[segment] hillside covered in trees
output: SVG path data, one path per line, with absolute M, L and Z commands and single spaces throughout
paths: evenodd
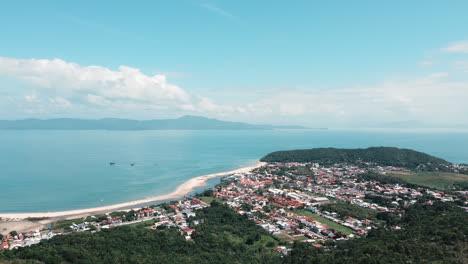
M 336 248 L 329 250 L 320 249 L 304 243 L 296 243 L 290 256 L 288 256 L 285 262 L 290 264 L 297 263 L 335 263 L 339 264 L 362 263 L 444 263 L 468 263 L 468 217 L 465 211 L 451 203 L 436 202 L 432 206 L 419 203 L 409 208 L 403 218 L 398 222 L 400 229 L 396 230 L 377 229 L 372 231 L 366 238 L 346 241 L 337 244 Z
M 431 171 L 437 170 L 444 171 L 450 171 L 452 164 L 442 159 L 420 152 L 408 149 L 403 149 L 392 147 L 370 147 L 365 149 L 348 149 L 326 148 L 319 148 L 298 150 L 282 151 L 272 152 L 261 159 L 261 161 L 268 162 L 315 162 L 323 164 L 346 163 L 372 162 L 382 166 L 391 166 L 404 167 L 410 169 L 426 170 Z
M 214 202 L 211 207 L 205 208 L 197 212 L 197 216 L 191 220 L 198 218 L 204 219 L 205 222 L 193 227 L 197 230 L 193 236 L 195 243 L 187 240 L 175 229 L 152 230 L 139 226 L 125 226 L 93 233 L 84 232 L 54 237 L 53 239 L 44 241 L 37 245 L 11 250 L 0 251 L 0 263 L 9 263 L 15 261 L 14 263 L 36 263 L 31 261 L 35 260 L 41 263 L 107 263 L 111 264 L 142 263 L 198 263 L 280 263 L 280 254 L 271 249 L 277 244 L 275 239 L 269 235 L 260 227 L 245 217 L 235 212 L 228 207 Z
M 290 264 L 301 263 L 377 263 L 468 263 L 468 218 L 466 212 L 452 203 L 437 202 L 432 205 L 426 205 L 423 200 L 409 208 L 403 218 L 396 220 L 400 229 L 378 229 L 371 232 L 368 237 L 341 242 L 327 249 L 317 248 L 310 244 L 298 242 L 294 244 L 291 254 L 283 258 L 271 248 L 276 245 L 276 240 L 265 232 L 252 221 L 224 206 L 214 202 L 212 206 L 202 210 L 199 215 L 206 221 L 196 227 L 194 242 L 186 241 L 182 235 L 174 229 L 155 230 L 139 227 L 121 227 L 96 233 L 77 233 L 57 237 L 33 246 L 10 251 L 0 251 L 0 263 L 198 263 L 286 263 Z

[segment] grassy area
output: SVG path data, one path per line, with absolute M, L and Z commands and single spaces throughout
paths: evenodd
M 334 222 L 317 214 L 311 212 L 306 210 L 300 210 L 296 209 L 291 211 L 297 214 L 309 217 L 323 224 L 325 224 L 331 228 L 346 234 L 348 235 L 353 233 L 353 230 L 349 228 Z
M 335 201 L 334 203 L 330 203 L 322 205 L 319 207 L 321 211 L 335 212 L 342 218 L 344 219 L 348 217 L 351 217 L 359 219 L 370 219 L 375 220 L 376 213 L 378 212 L 368 208 L 364 208 L 357 205 L 342 201 Z
M 389 175 L 400 178 L 410 183 L 416 184 L 433 188 L 441 189 L 445 189 L 455 183 L 468 182 L 468 175 L 454 173 L 440 172 L 418 172 L 414 173 L 393 173 Z
M 294 240 L 297 241 L 301 241 L 309 239 L 310 238 L 308 238 L 303 235 L 296 235 L 298 236 L 293 236 Z
M 199 199 L 208 204 L 209 204 L 214 200 L 220 203 L 222 203 L 224 202 L 220 199 L 216 197 L 210 196 L 202 196 L 197 198 Z
M 277 234 L 275 235 L 279 240 L 283 241 L 290 242 L 294 240 L 292 237 L 286 234 Z
M 264 247 L 272 247 L 277 246 L 278 242 L 274 237 L 267 235 L 261 235 L 259 240 L 254 242 L 252 246 L 257 248 Z M 245 244 L 245 239 L 229 232 L 225 231 L 222 235 L 231 242 L 237 244 Z
M 49 219 L 49 217 L 29 217 L 25 219 L 25 220 L 33 222 L 36 222 Z
M 77 219 L 62 220 L 55 222 L 52 224 L 52 228 L 55 229 L 60 229 L 65 228 L 70 226 L 74 223 L 75 224 L 80 224 L 84 222 L 84 218 L 75 218 Z
M 151 226 L 157 222 L 158 222 L 158 220 L 152 219 L 150 220 L 146 220 L 148 221 L 139 222 L 125 225 L 123 226 L 127 226 L 135 228 L 142 228 Z
M 278 243 L 278 241 L 276 240 L 271 236 L 262 235 L 260 240 L 255 242 L 254 241 L 254 246 L 259 247 L 266 247 L 270 245 L 270 244 L 276 246 Z
M 294 235 L 294 236 L 284 233 L 280 233 L 282 234 L 278 234 L 274 235 L 277 239 L 281 241 L 286 242 L 292 243 L 294 241 L 300 241 L 308 239 L 308 238 L 303 235 Z

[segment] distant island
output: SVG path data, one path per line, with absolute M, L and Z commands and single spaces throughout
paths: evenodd
M 77 119 L 69 118 L 47 119 L 2 120 L 0 120 L 0 129 L 23 130 L 33 129 L 48 130 L 139 130 L 261 130 L 284 129 L 311 129 L 303 126 L 285 125 L 262 125 L 239 122 L 232 122 L 197 116 L 186 115 L 182 117 L 174 119 L 144 120 L 121 119 L 115 118 L 93 119 Z

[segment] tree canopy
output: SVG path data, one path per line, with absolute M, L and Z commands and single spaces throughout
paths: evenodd
M 260 160 L 266 162 L 315 162 L 323 164 L 348 163 L 373 162 L 383 166 L 394 166 L 412 169 L 420 168 L 426 170 L 440 170 L 445 171 L 449 170 L 452 164 L 449 162 L 439 158 L 420 152 L 408 149 L 401 149 L 393 147 L 370 147 L 366 149 L 348 149 L 326 148 L 320 148 L 297 150 L 271 152 Z
M 318 249 L 308 244 L 302 243 L 295 244 L 291 255 L 287 257 L 286 263 L 336 263 L 340 264 L 365 263 L 383 264 L 394 263 L 466 263 L 468 259 L 467 241 L 468 231 L 468 217 L 465 211 L 451 203 L 436 202 L 432 206 L 419 203 L 409 208 L 402 219 L 398 221 L 401 229 L 397 230 L 376 229 L 370 232 L 367 238 L 350 240 L 338 244 L 336 248 L 329 250 Z

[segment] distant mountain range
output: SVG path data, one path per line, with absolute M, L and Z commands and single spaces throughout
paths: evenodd
M 288 126 L 260 125 L 237 122 L 224 121 L 198 116 L 193 116 L 188 115 L 175 119 L 147 120 L 137 120 L 125 119 L 109 118 L 90 120 L 92 119 L 76 119 L 70 118 L 48 119 L 0 120 L 0 129 L 23 130 L 33 129 L 48 130 L 260 130 L 283 129 L 308 129 L 307 127 L 299 126 Z

